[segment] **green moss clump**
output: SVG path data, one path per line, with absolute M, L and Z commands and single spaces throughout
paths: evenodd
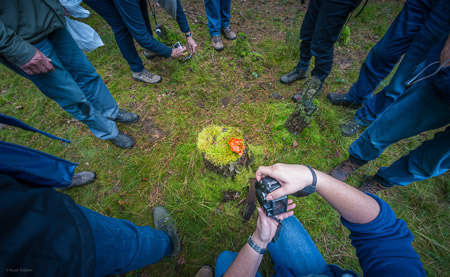
M 251 52 L 251 48 L 248 40 L 248 36 L 245 34 L 241 32 L 239 33 L 238 33 L 236 42 L 235 51 L 237 55 L 241 57 L 245 57 L 249 55 Z
M 339 36 L 339 42 L 343 45 L 347 45 L 349 43 L 350 39 L 350 33 L 351 35 L 350 28 L 347 26 L 345 26 L 341 32 Z
M 200 132 L 198 136 L 197 147 L 207 160 L 217 166 L 222 166 L 234 161 L 236 161 L 240 157 L 238 153 L 232 152 L 228 142 L 231 138 L 244 139 L 242 131 L 237 128 L 212 125 L 205 128 Z

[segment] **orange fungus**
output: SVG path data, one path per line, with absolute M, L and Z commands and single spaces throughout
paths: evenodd
M 228 143 L 229 143 L 230 146 L 232 151 L 239 154 L 239 156 L 242 156 L 243 154 L 243 150 L 245 149 L 245 145 L 243 143 L 243 139 L 231 138 Z

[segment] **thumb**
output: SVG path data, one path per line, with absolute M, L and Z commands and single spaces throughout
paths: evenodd
M 286 195 L 289 194 L 286 190 L 283 186 L 268 194 L 266 197 L 267 200 L 272 200 L 277 199 Z

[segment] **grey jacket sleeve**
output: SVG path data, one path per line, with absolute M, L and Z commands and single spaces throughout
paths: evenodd
M 33 45 L 27 42 L 18 36 L 16 34 L 14 31 L 4 25 L 4 24 L 0 19 L 0 55 L 1 55 L 10 62 L 18 66 L 21 66 L 27 63 L 35 55 L 36 49 Z

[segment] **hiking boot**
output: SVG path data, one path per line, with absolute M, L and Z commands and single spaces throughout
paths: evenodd
M 304 83 L 303 87 L 306 88 L 302 91 L 299 91 L 299 92 L 292 96 L 292 100 L 297 103 L 302 103 L 307 100 L 308 100 L 312 101 L 313 99 L 318 97 L 321 93 L 322 81 L 320 81 L 317 77 L 313 76 L 309 79 L 309 80 Z
M 294 70 L 284 75 L 280 78 L 280 82 L 284 84 L 290 84 L 298 80 L 306 79 L 308 75 L 307 74 L 307 70 L 300 69 L 294 68 Z
M 360 167 L 361 166 L 350 161 L 350 159 L 348 159 L 342 162 L 330 172 L 330 175 L 335 178 L 341 181 L 345 181 L 348 177 L 350 175 Z
M 357 109 L 361 107 L 361 104 L 355 102 L 347 99 L 346 94 L 336 93 L 329 93 L 327 96 L 327 98 L 332 105 L 337 105 L 344 106 L 352 108 Z
M 165 208 L 161 206 L 156 206 L 153 211 L 153 216 L 155 229 L 165 232 L 171 240 L 172 244 L 172 251 L 171 256 L 176 256 L 180 253 L 181 249 L 181 245 L 179 237 L 176 230 L 175 223 L 172 217 L 169 213 Z
M 229 40 L 233 40 L 236 39 L 236 35 L 234 31 L 229 27 L 226 27 L 221 30 L 225 38 Z
M 92 171 L 83 171 L 81 172 L 75 173 L 72 179 L 71 180 L 71 185 L 65 187 L 57 188 L 61 191 L 63 191 L 72 188 L 76 186 L 82 186 L 87 185 L 95 181 L 96 179 L 96 173 Z
M 345 136 L 349 137 L 354 135 L 360 130 L 363 128 L 355 118 L 352 118 L 345 123 L 341 125 L 341 131 L 343 136 Z
M 112 143 L 118 147 L 126 149 L 130 149 L 134 146 L 135 142 L 135 140 L 130 136 L 126 134 L 119 132 L 118 136 L 117 136 L 113 139 L 110 140 Z
M 120 123 L 130 124 L 134 123 L 138 121 L 139 117 L 137 114 L 130 112 L 124 109 L 120 109 L 119 107 L 119 111 L 116 117 L 113 121 Z
M 375 194 L 380 191 L 388 189 L 389 187 L 384 186 L 379 182 L 375 176 L 365 176 L 364 180 L 363 181 L 358 189 L 363 192 L 368 193 Z
M 219 37 L 221 36 L 214 36 L 213 35 L 211 44 L 214 49 L 218 51 L 222 51 L 224 48 L 223 42 L 221 38 Z
M 140 72 L 132 72 L 132 75 L 134 80 L 152 84 L 158 83 L 162 81 L 162 79 L 161 77 L 157 75 L 152 73 L 146 69 L 145 68 Z
M 150 60 L 151 60 L 157 57 L 159 55 L 154 52 L 149 50 L 144 49 L 144 53 L 143 53 L 145 57 L 146 58 Z
M 208 265 L 203 265 L 199 270 L 194 277 L 212 277 L 214 276 L 214 272 L 212 267 Z

